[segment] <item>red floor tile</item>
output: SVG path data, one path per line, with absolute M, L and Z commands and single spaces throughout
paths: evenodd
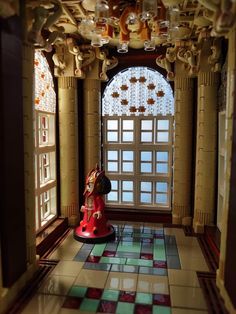
M 96 299 L 100 299 L 102 295 L 103 291 L 103 289 L 95 288 L 88 288 L 87 290 L 86 297 L 89 298 Z
M 135 307 L 134 313 L 137 314 L 152 314 L 152 306 L 150 305 L 136 304 Z
M 156 305 L 171 306 L 170 297 L 169 295 L 159 294 L 154 294 L 153 297 L 153 304 Z
M 100 256 L 97 256 L 89 255 L 86 261 L 86 262 L 95 263 L 99 263 L 100 259 Z
M 99 305 L 98 312 L 103 313 L 115 313 L 117 304 L 118 303 L 114 301 L 110 301 L 102 300 L 101 301 Z
M 74 297 L 70 297 L 70 296 L 66 298 L 62 306 L 64 308 L 74 309 L 78 309 L 83 299 L 83 298 Z
M 124 302 L 129 302 L 134 303 L 135 301 L 135 297 L 136 293 L 134 292 L 125 291 L 121 291 L 119 297 L 119 301 Z

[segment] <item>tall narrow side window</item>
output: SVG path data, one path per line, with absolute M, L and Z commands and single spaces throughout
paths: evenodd
M 56 163 L 56 130 L 55 126 L 56 120 L 56 96 L 54 88 L 53 79 L 46 59 L 40 51 L 36 51 L 35 54 L 34 64 L 35 74 L 35 96 L 34 100 L 35 116 L 34 122 L 35 138 L 35 173 L 36 181 L 35 179 L 36 221 L 36 234 L 44 228 L 57 216 L 57 201 Z

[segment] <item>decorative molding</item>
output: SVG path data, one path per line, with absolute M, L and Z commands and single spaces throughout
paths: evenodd
M 75 89 L 77 85 L 77 81 L 75 77 L 59 77 L 58 80 L 58 87 L 62 89 L 68 89 L 73 88 Z
M 198 78 L 198 86 L 202 85 L 205 86 L 217 86 L 220 78 L 218 73 L 213 72 L 209 71 L 207 72 L 199 71 Z
M 193 79 L 192 78 L 184 77 L 180 77 L 176 76 L 174 82 L 175 86 L 175 90 L 178 89 L 180 89 L 182 91 L 188 91 L 192 92 L 194 86 L 193 81 Z

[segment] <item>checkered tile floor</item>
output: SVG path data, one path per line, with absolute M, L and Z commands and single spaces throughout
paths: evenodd
M 52 261 L 59 260 L 58 264 L 39 287 L 36 294 L 25 308 L 22 314 L 52 314 L 57 313 L 66 314 L 113 313 L 130 314 L 137 313 L 144 314 L 148 313 L 163 314 L 207 314 L 207 307 L 195 271 L 208 271 L 207 265 L 196 238 L 192 237 L 186 237 L 182 229 L 174 228 L 165 228 L 161 225 L 155 224 L 120 222 L 112 222 L 116 232 L 116 240 L 101 244 L 87 244 L 76 241 L 73 237 L 72 231 L 48 258 Z

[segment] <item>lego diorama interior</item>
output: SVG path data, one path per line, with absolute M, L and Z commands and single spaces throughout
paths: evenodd
M 236 313 L 236 232 L 236 91 L 236 5 L 234 0 L 77 0 L 0 0 L 0 126 L 1 140 L 0 169 L 1 174 L 0 265 L 0 314 L 11 313 L 66 313 L 177 314 Z

